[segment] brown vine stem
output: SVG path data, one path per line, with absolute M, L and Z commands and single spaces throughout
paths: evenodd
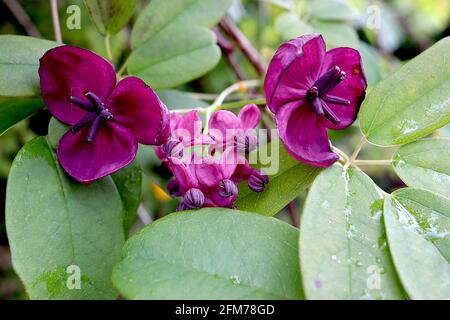
M 294 200 L 290 202 L 287 206 L 288 211 L 292 221 L 292 225 L 295 227 L 299 228 L 300 223 L 299 220 L 298 209 L 295 198 Z
M 217 43 L 221 50 L 224 56 L 231 68 L 235 74 L 238 80 L 243 80 L 246 78 L 243 71 L 238 63 L 234 54 L 234 48 L 232 44 L 224 37 L 218 28 L 214 28 L 213 30 L 216 35 L 217 41 Z
M 266 68 L 263 60 L 259 53 L 249 40 L 234 23 L 229 17 L 224 17 L 219 24 L 220 28 L 231 38 L 246 57 L 247 59 L 255 69 L 259 76 L 264 76 Z
M 59 18 L 58 9 L 58 5 L 57 0 L 50 0 L 52 16 L 53 25 L 55 37 L 55 39 L 57 43 L 62 44 L 62 39 L 60 23 Z
M 42 35 L 33 22 L 30 17 L 19 2 L 16 0 L 3 0 L 3 1 L 8 8 L 15 17 L 18 22 L 22 25 L 28 35 L 31 36 L 35 37 L 42 38 Z

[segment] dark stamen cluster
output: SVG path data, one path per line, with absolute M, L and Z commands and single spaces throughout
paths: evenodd
M 98 134 L 102 121 L 107 121 L 113 119 L 113 114 L 106 109 L 104 104 L 98 96 L 93 93 L 88 91 L 84 95 L 89 101 L 89 103 L 85 102 L 85 101 L 73 96 L 69 98 L 70 102 L 76 106 L 88 112 L 82 119 L 71 128 L 71 132 L 75 134 L 81 130 L 84 127 L 89 125 L 90 127 L 85 142 L 88 144 L 92 144 Z
M 307 98 L 310 102 L 311 110 L 319 117 L 324 117 L 336 125 L 340 123 L 340 120 L 327 104 L 328 103 L 345 106 L 350 105 L 350 101 L 346 99 L 327 94 L 346 78 L 346 73 L 337 66 L 335 66 L 322 75 L 307 92 Z

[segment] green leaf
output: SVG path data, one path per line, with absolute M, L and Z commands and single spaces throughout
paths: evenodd
M 0 103 L 0 136 L 8 130 L 9 128 L 40 110 L 44 107 L 42 100 L 38 99 L 13 99 Z
M 142 188 L 142 172 L 136 161 L 134 161 L 124 168 L 113 174 L 111 176 L 117 188 L 122 201 L 123 208 L 122 215 L 125 233 L 127 235 L 136 217 L 137 210 L 141 202 Z
M 55 150 L 57 149 L 59 142 L 64 135 L 65 134 L 70 130 L 70 126 L 64 124 L 58 120 L 54 117 L 53 116 L 50 120 L 48 128 L 48 136 L 47 138 L 51 147 Z
M 154 89 L 163 89 L 179 85 L 199 77 L 213 68 L 218 62 L 220 58 L 220 50 L 216 44 L 216 39 L 214 33 L 206 28 L 198 27 L 185 27 L 182 29 L 173 29 L 169 32 L 160 33 L 149 41 L 139 46 L 130 56 L 128 62 L 128 72 L 141 78 Z
M 315 0 L 310 3 L 309 8 L 309 14 L 313 17 L 321 20 L 342 21 L 351 21 L 355 19 L 355 11 L 351 8 L 347 2 L 338 0 Z
M 450 50 L 450 37 L 447 37 L 406 64 L 386 79 L 378 84 L 368 95 L 362 106 L 359 116 L 361 129 L 369 141 L 377 145 L 386 146 L 397 144 L 404 144 L 425 136 L 448 123 L 450 119 L 450 60 L 447 55 Z
M 193 25 L 207 27 L 211 27 L 218 23 L 220 19 L 224 16 L 231 4 L 233 0 L 173 0 L 169 1 L 165 0 L 152 0 L 149 5 L 145 8 L 139 16 L 133 28 L 131 42 L 134 48 L 146 42 L 154 42 L 149 40 L 153 38 L 160 33 L 166 32 L 169 29 L 175 29 L 186 28 L 187 25 Z M 195 40 L 193 38 L 188 40 Z
M 446 198 L 430 192 L 418 189 L 402 189 L 393 193 L 392 197 L 385 198 L 384 211 L 386 230 L 392 257 L 402 283 L 410 298 L 415 299 L 450 299 L 450 269 L 449 265 L 450 259 L 450 200 Z
M 123 260 L 113 269 L 113 283 L 121 294 L 130 299 L 298 299 L 302 297 L 297 249 L 298 233 L 296 229 L 281 221 L 251 213 L 221 208 L 210 208 L 171 214 L 151 224 L 127 241 L 123 251 Z
M 450 139 L 423 139 L 403 146 L 397 151 L 393 158 L 393 166 L 396 172 L 403 181 L 410 187 L 424 189 L 441 194 L 450 199 Z
M 282 36 L 284 40 L 292 39 L 302 35 L 307 34 L 312 32 L 312 27 L 302 20 L 296 14 L 292 13 L 284 13 L 277 17 L 275 23 L 275 27 L 278 33 Z
M 132 17 L 137 4 L 138 4 L 138 0 L 129 0 L 125 1 L 121 0 L 84 0 L 85 6 L 86 6 L 91 19 L 97 29 L 102 35 L 113 34 L 118 32 L 127 25 L 128 21 Z
M 273 164 L 279 163 L 277 173 L 269 176 L 269 181 L 264 192 L 258 193 L 252 192 L 248 187 L 246 182 L 239 184 L 239 196 L 235 203 L 239 210 L 255 212 L 268 216 L 273 216 L 281 210 L 307 188 L 309 187 L 321 169 L 301 163 L 296 160 L 289 155 L 280 141 L 278 140 L 279 149 L 268 151 L 272 149 L 272 145 L 268 144 L 261 146 L 257 152 L 261 155 L 270 155 L 275 158 L 271 160 Z M 264 164 L 259 163 L 251 166 L 264 169 Z
M 157 92 L 158 96 L 169 109 L 190 109 L 202 107 L 207 107 L 208 105 L 207 103 L 201 100 L 194 98 L 182 91 L 176 90 L 162 90 Z
M 322 172 L 317 178 L 310 189 L 305 205 L 301 221 L 300 244 L 300 260 L 305 294 L 308 299 L 399 299 L 403 297 L 401 288 L 391 260 L 386 240 L 382 217 L 383 200 L 376 186 L 370 178 L 360 171 L 349 169 L 345 172 L 340 165 L 335 165 Z
M 38 74 L 39 60 L 45 52 L 58 45 L 55 42 L 26 36 L 6 35 L 1 35 L 0 40 L 0 96 L 31 96 L 39 93 L 39 78 Z
M 382 80 L 382 75 L 380 69 L 380 61 L 378 53 L 374 48 L 369 45 L 365 43 L 360 41 L 357 48 L 361 55 L 362 61 L 363 61 L 364 71 L 366 77 L 369 85 L 372 86 L 376 85 L 380 81 Z
M 120 251 L 124 242 L 123 228 L 121 221 L 121 204 L 120 197 L 113 182 L 109 177 L 88 185 L 79 184 L 72 181 L 58 164 L 55 154 L 49 146 L 45 138 L 39 136 L 26 144 L 16 156 L 8 180 L 6 199 L 6 224 L 14 269 L 23 281 L 31 299 L 112 299 L 117 296 L 110 279 L 113 265 L 120 260 Z M 71 283 L 71 274 L 67 272 L 69 266 L 79 266 L 81 278 L 81 290 L 71 289 L 65 284 Z
M 332 48 L 341 47 L 349 47 L 356 48 L 359 43 L 359 39 L 357 34 L 353 27 L 347 24 L 340 22 L 333 22 L 313 20 L 310 24 L 313 28 L 314 32 L 322 34 L 325 40 L 328 49 Z

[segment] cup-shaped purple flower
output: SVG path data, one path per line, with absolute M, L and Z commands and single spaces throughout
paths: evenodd
M 116 84 L 116 76 L 113 66 L 105 59 L 85 49 L 72 46 L 62 46 L 46 52 L 40 60 L 39 70 L 41 93 L 45 103 L 52 115 L 62 122 L 73 127 L 62 138 L 58 146 L 57 155 L 61 165 L 69 175 L 79 182 L 88 183 L 113 173 L 129 164 L 135 157 L 139 143 L 151 145 L 159 145 L 165 142 L 169 133 L 169 113 L 166 107 L 152 90 L 143 81 L 136 77 L 127 77 Z
M 208 145 L 213 143 L 213 140 L 209 136 L 202 134 L 202 121 L 197 110 L 192 110 L 183 115 L 175 113 L 170 113 L 170 137 L 164 145 L 155 148 L 155 151 L 159 159 L 163 161 L 167 161 L 168 157 L 176 157 L 181 158 L 184 154 L 184 148 L 187 148 L 199 145 Z
M 326 129 L 340 130 L 348 127 L 355 121 L 359 108 L 364 98 L 367 85 L 359 52 L 355 49 L 344 47 L 326 51 L 326 45 L 321 35 L 315 34 L 302 36 L 284 43 L 276 52 L 270 63 L 265 81 L 264 88 L 268 107 L 275 115 L 276 122 L 280 137 L 289 153 L 298 160 L 314 166 L 325 167 L 332 165 L 338 158 L 337 154 L 333 153 Z
M 250 104 L 241 109 L 241 110 L 237 116 L 232 112 L 225 110 L 216 111 L 211 118 L 208 125 L 210 133 L 215 142 L 214 149 L 220 152 L 224 151 L 229 147 L 233 147 L 242 153 L 248 153 L 256 148 L 258 143 L 258 139 L 254 132 L 254 130 L 260 121 L 260 112 L 257 106 L 253 104 Z

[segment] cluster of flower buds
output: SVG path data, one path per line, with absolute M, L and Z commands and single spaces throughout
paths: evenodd
M 177 210 L 187 210 L 205 207 L 224 207 L 233 208 L 238 194 L 237 184 L 243 181 L 248 181 L 249 188 L 255 192 L 263 192 L 268 181 L 268 177 L 262 171 L 252 168 L 246 158 L 246 154 L 257 148 L 258 139 L 254 131 L 260 120 L 260 111 L 256 105 L 247 105 L 240 111 L 239 115 L 224 110 L 216 111 L 211 117 L 208 124 L 208 134 L 202 134 L 203 125 L 197 110 L 191 111 L 183 115 L 172 113 L 170 117 L 170 125 L 171 133 L 165 144 L 155 147 L 156 153 L 172 172 L 174 177 L 169 183 L 167 187 L 171 194 L 182 198 Z

